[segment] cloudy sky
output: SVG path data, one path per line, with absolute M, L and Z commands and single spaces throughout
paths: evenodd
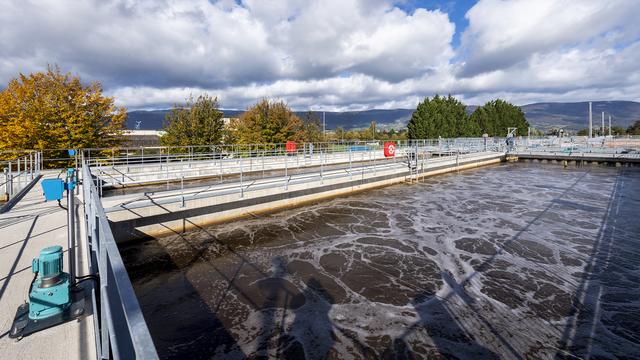
M 204 91 L 219 97 L 223 108 L 243 109 L 262 97 L 284 99 L 295 109 L 338 110 L 380 108 L 412 108 L 425 96 L 451 93 L 469 104 L 480 104 L 497 96 L 520 105 L 539 101 L 640 100 L 640 0 L 503 0 L 457 1 L 317 0 L 114 0 L 0 0 L 0 87 L 21 73 L 43 70 L 49 64 L 58 64 L 62 70 L 79 74 L 84 80 L 101 82 L 107 94 L 131 109 L 163 108 Z

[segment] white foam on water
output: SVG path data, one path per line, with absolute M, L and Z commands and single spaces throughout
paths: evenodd
M 157 240 L 185 276 L 233 340 L 231 345 L 220 346 L 211 354 L 222 357 L 303 355 L 308 358 L 355 358 L 414 352 L 419 356 L 441 354 L 462 358 L 583 356 L 590 354 L 608 357 L 627 356 L 640 353 L 640 341 L 632 329 L 640 329 L 640 267 L 637 260 L 640 229 L 631 214 L 640 212 L 640 170 L 590 167 L 564 169 L 559 166 L 512 164 L 435 177 L 413 186 L 399 185 L 284 212 L 208 228 L 206 232 Z M 148 278 L 133 277 L 137 292 L 153 292 Z M 259 293 L 260 282 L 273 277 L 272 288 L 270 294 Z M 158 302 L 141 300 L 145 313 L 158 311 Z M 127 249 L 123 250 L 128 264 L 142 263 L 143 254 L 127 256 Z

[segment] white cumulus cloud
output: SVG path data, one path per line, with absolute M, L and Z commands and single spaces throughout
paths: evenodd
M 190 94 L 206 92 L 219 97 L 224 108 L 244 108 L 263 97 L 283 99 L 297 109 L 352 109 L 414 107 L 423 96 L 451 93 L 474 105 L 499 96 L 516 103 L 550 100 L 638 100 L 640 71 L 636 63 L 640 53 L 640 0 L 511 0 L 480 0 L 467 12 L 468 28 L 458 30 L 446 12 L 419 8 L 408 12 L 391 0 L 181 0 L 40 0 L 3 0 L 0 19 L 0 85 L 19 74 L 43 70 L 49 64 L 58 64 L 63 70 L 78 73 L 84 80 L 100 81 L 108 94 L 115 96 L 118 102 L 131 108 L 158 108 L 181 102 Z M 453 46 L 456 31 L 462 42 L 457 48 Z

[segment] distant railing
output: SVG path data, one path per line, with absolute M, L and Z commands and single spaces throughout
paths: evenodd
M 352 151 L 373 151 L 382 150 L 385 142 L 392 141 L 396 143 L 398 148 L 417 146 L 422 147 L 429 147 L 445 151 L 449 150 L 462 152 L 466 149 L 484 149 L 484 147 L 495 148 L 503 145 L 503 138 L 442 138 L 438 139 L 404 140 L 378 140 L 339 142 L 297 143 L 295 150 L 287 149 L 287 143 L 261 144 L 208 145 L 196 146 L 177 146 L 102 148 L 89 148 L 83 149 L 84 158 L 88 161 L 91 166 L 113 166 L 160 163 L 214 159 L 224 158 L 255 157 L 266 157 L 290 155 L 301 155 L 342 153 Z
M 210 177 L 219 177 L 221 183 L 225 177 L 252 175 L 254 177 L 264 178 L 274 171 L 283 171 L 286 178 L 288 170 L 309 167 L 334 166 L 338 164 L 376 162 L 393 161 L 383 155 L 384 141 L 364 142 L 301 144 L 294 149 L 287 149 L 285 144 L 264 144 L 224 146 L 189 147 L 134 148 L 135 152 L 126 152 L 125 156 L 120 156 L 114 151 L 111 157 L 88 156 L 99 153 L 104 154 L 105 149 L 85 149 L 83 153 L 88 164 L 94 168 L 94 174 L 100 178 L 101 194 L 103 185 L 110 187 L 123 187 L 160 181 L 173 182 Z M 504 147 L 503 139 L 491 138 L 461 138 L 459 139 L 441 139 L 402 141 L 396 141 L 395 152 L 397 157 L 406 156 L 407 151 L 427 152 L 436 156 L 452 154 L 461 154 L 482 151 L 502 151 Z
M 14 158 L 12 155 L 11 160 L 6 160 L 0 161 L 0 166 L 3 170 L 3 178 L 0 182 L 0 187 L 2 194 L 2 200 L 8 202 L 20 193 L 24 189 L 29 188 L 39 178 L 41 167 L 41 152 L 30 151 L 22 154 L 16 152 Z
M 227 156 L 227 154 L 264 154 L 268 157 L 286 153 L 286 143 L 277 143 L 275 144 L 249 144 L 186 146 L 175 146 L 92 148 L 77 149 L 85 153 L 85 160 L 92 162 L 92 167 L 98 164 L 107 165 L 165 162 L 168 156 L 170 161 L 189 158 L 195 160 L 206 155 Z M 584 143 L 591 147 L 623 147 L 630 143 L 636 143 L 640 140 L 640 136 L 633 136 L 625 135 L 600 137 L 589 139 L 585 136 L 545 136 L 517 137 L 517 143 L 557 144 L 560 138 L 565 142 L 572 140 L 576 143 Z M 485 141 L 488 147 L 500 148 L 504 149 L 504 137 L 492 137 L 484 138 L 444 138 L 417 140 L 392 140 L 400 147 L 417 144 L 421 146 L 437 147 L 441 150 L 459 148 L 484 146 Z M 298 142 L 296 151 L 301 152 L 308 151 L 328 153 L 346 151 L 351 147 L 363 146 L 371 149 L 380 150 L 386 140 L 381 139 L 371 140 L 320 142 L 313 143 Z M 78 157 L 69 157 L 66 149 L 47 149 L 37 150 L 41 153 L 39 165 L 41 170 L 52 169 L 65 169 L 69 167 L 78 167 L 79 163 Z M 14 150 L 20 153 L 36 152 L 35 150 Z
M 86 218 L 86 240 L 91 249 L 91 261 L 92 273 L 99 273 L 99 323 L 96 317 L 96 342 L 98 357 L 102 359 L 157 359 L 158 356 L 126 269 L 123 262 L 106 216 L 91 173 L 90 167 L 83 163 L 82 169 L 84 205 L 84 211 Z
M 478 152 L 462 154 L 450 153 L 443 157 L 430 158 L 428 152 L 417 150 L 416 152 L 407 154 L 396 161 L 392 159 L 386 162 L 380 162 L 373 159 L 355 166 L 351 163 L 329 170 L 325 170 L 321 167 L 293 175 L 277 176 L 268 177 L 257 180 L 247 179 L 242 176 L 227 184 L 209 185 L 192 189 L 179 188 L 174 191 L 164 191 L 157 193 L 145 193 L 136 198 L 130 199 L 119 205 L 104 210 L 108 212 L 144 208 L 153 205 L 157 206 L 180 203 L 183 208 L 191 201 L 235 195 L 240 199 L 247 197 L 253 192 L 261 192 L 268 189 L 270 193 L 287 192 L 293 185 L 314 184 L 313 186 L 321 186 L 333 180 L 365 182 L 382 175 L 387 176 L 392 174 L 399 177 L 405 174 L 412 180 L 416 179 L 434 167 L 444 166 L 450 164 L 459 165 L 463 163 L 486 160 L 488 155 L 495 155 L 497 152 Z

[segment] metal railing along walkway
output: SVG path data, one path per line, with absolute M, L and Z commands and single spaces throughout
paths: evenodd
M 91 247 L 91 264 L 93 272 L 99 273 L 99 295 L 97 299 L 100 311 L 98 323 L 96 320 L 96 342 L 100 358 L 105 359 L 113 358 L 118 359 L 158 359 L 157 353 L 136 296 L 114 238 L 100 199 L 97 186 L 93 180 L 90 167 L 83 163 L 82 169 L 84 205 L 84 211 L 86 218 L 86 241 Z M 97 297 L 94 293 L 94 303 Z
M 220 149 L 215 152 L 195 152 L 196 147 L 187 149 L 184 153 L 175 153 L 183 148 L 163 148 L 168 153 L 148 157 L 149 149 L 144 157 L 140 155 L 134 156 L 107 158 L 93 158 L 89 163 L 100 180 L 100 187 L 124 187 L 156 182 L 171 182 L 202 178 L 220 177 L 220 183 L 225 176 L 236 175 L 243 176 L 252 173 L 261 173 L 261 178 L 265 178 L 273 170 L 284 170 L 286 176 L 287 170 L 314 167 L 324 167 L 339 164 L 352 164 L 386 160 L 383 151 L 383 141 L 360 144 L 318 144 L 312 147 L 306 145 L 293 151 L 287 151 L 283 148 L 272 150 L 241 149 L 236 152 Z M 396 157 L 405 157 L 408 151 L 413 151 L 417 148 L 422 152 L 428 152 L 433 155 L 442 156 L 457 154 L 473 153 L 481 151 L 503 151 L 504 143 L 500 140 L 492 138 L 470 138 L 468 139 L 446 139 L 402 141 L 396 142 Z M 85 154 L 91 153 L 97 150 L 85 150 Z
M 246 180 L 241 177 L 231 184 L 210 185 L 191 189 L 180 189 L 150 193 L 130 198 L 120 204 L 104 209 L 108 213 L 116 211 L 179 203 L 184 207 L 191 201 L 235 195 L 241 200 L 253 192 L 268 190 L 279 192 L 290 191 L 289 187 L 306 184 L 316 184 L 313 186 L 320 186 L 333 180 L 352 181 L 363 180 L 383 174 L 400 174 L 405 173 L 412 177 L 417 177 L 437 167 L 448 165 L 461 165 L 473 161 L 483 161 L 492 157 L 505 155 L 501 152 L 479 152 L 464 154 L 455 154 L 448 156 L 430 158 L 427 151 L 417 148 L 416 154 L 411 159 L 407 156 L 392 162 L 375 162 L 375 160 L 355 166 L 351 165 L 324 171 L 320 168 L 293 175 L 275 176 L 251 180 Z
M 0 182 L 0 200 L 7 202 L 0 207 L 0 213 L 9 210 L 13 204 L 13 201 L 17 199 L 21 196 L 37 182 L 40 177 L 41 163 L 41 152 L 31 151 L 24 155 L 15 157 L 11 160 L 7 160 L 0 162 L 0 168 L 3 168 L 3 178 Z

